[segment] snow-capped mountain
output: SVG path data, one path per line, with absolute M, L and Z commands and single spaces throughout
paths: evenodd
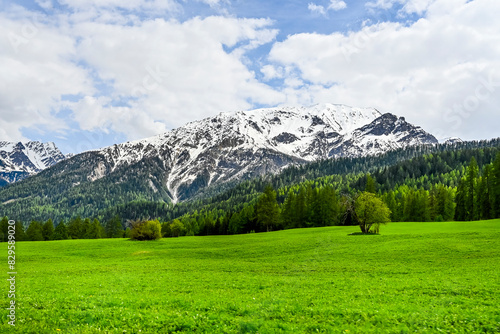
M 0 144 L 0 180 L 3 183 L 10 183 L 18 181 L 26 177 L 37 173 L 51 166 L 66 158 L 53 142 L 43 143 L 37 141 L 21 142 L 10 142 L 2 141 Z
M 285 107 L 233 112 L 223 112 L 216 116 L 199 121 L 189 123 L 182 127 L 160 135 L 145 139 L 111 146 L 92 152 L 101 157 L 86 178 L 91 182 L 104 177 L 122 167 L 142 161 L 155 161 L 164 172 L 159 185 L 159 178 L 152 175 L 149 181 L 151 188 L 155 191 L 162 187 L 174 202 L 189 198 L 205 187 L 224 182 L 277 172 L 281 169 L 292 164 L 300 164 L 320 159 L 371 155 L 410 145 L 437 144 L 437 140 L 419 127 L 407 123 L 405 119 L 389 114 L 382 115 L 378 110 L 371 108 L 356 108 L 340 105 L 323 104 L 310 107 Z

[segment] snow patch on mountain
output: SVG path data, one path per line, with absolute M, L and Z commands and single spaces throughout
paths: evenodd
M 199 189 L 218 183 L 236 180 L 246 177 L 278 172 L 291 164 L 300 164 L 321 159 L 349 156 L 360 156 L 377 154 L 408 145 L 431 144 L 437 143 L 436 139 L 421 129 L 392 114 L 382 114 L 374 108 L 356 108 L 342 105 L 328 104 L 320 104 L 309 107 L 281 107 L 232 112 L 223 112 L 215 116 L 189 123 L 184 126 L 156 136 L 104 148 L 95 152 L 103 155 L 109 168 L 96 167 L 88 180 L 96 180 L 124 165 L 130 165 L 145 159 L 160 159 L 165 175 L 164 184 L 173 202 L 188 198 Z

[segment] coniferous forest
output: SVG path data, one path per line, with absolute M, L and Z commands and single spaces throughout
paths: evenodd
M 467 221 L 500 218 L 500 146 L 498 140 L 485 142 L 478 142 L 430 147 L 418 147 L 386 153 L 382 156 L 319 161 L 315 163 L 287 168 L 282 173 L 245 181 L 226 190 L 207 191 L 204 197 L 177 204 L 141 199 L 110 206 L 87 216 L 81 214 L 68 216 L 68 212 L 46 212 L 43 205 L 31 204 L 29 212 L 39 212 L 33 220 L 17 222 L 18 240 L 47 240 L 124 237 L 129 235 L 132 222 L 139 219 L 148 220 L 158 219 L 162 224 L 162 232 L 164 236 L 237 234 L 295 228 L 341 225 L 354 225 L 358 223 L 353 208 L 357 195 L 363 191 L 375 194 L 389 207 L 391 221 L 418 222 L 443 221 Z M 3 240 L 5 240 L 9 213 L 0 223 Z M 15 212 L 17 206 L 14 202 L 10 212 Z

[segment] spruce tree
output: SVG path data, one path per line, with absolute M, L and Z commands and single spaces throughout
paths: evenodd
M 43 227 L 41 223 L 37 221 L 32 221 L 26 231 L 27 240 L 32 241 L 43 241 L 44 239 L 43 235 L 42 230 Z
M 492 214 L 493 218 L 500 218 L 500 151 L 496 156 L 496 158 L 493 163 L 491 174 L 492 178 L 491 184 L 492 194 Z
M 466 189 L 467 193 L 466 202 L 466 214 L 467 212 L 466 220 L 471 221 L 477 218 L 478 204 L 478 200 L 477 196 L 476 187 L 479 170 L 476 159 L 472 157 L 468 168 L 466 174 Z
M 260 225 L 263 230 L 269 231 L 274 229 L 279 225 L 280 216 L 279 207 L 276 198 L 276 193 L 272 187 L 269 184 L 265 189 L 263 194 L 260 197 L 256 205 L 256 213 L 258 225 Z
M 62 219 L 56 227 L 55 226 L 54 235 L 54 240 L 65 240 L 69 238 L 68 234 L 67 227 L 63 220 Z
M 44 224 L 42 230 L 42 232 L 44 240 L 53 240 L 54 232 L 54 227 L 52 219 L 48 219 Z

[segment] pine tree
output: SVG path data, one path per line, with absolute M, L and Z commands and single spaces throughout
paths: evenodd
M 467 209 L 466 205 L 467 199 L 467 189 L 466 182 L 465 178 L 462 178 L 458 186 L 455 200 L 456 204 L 455 215 L 455 220 L 458 221 L 466 221 L 467 219 Z
M 67 228 L 68 236 L 72 239 L 79 239 L 83 237 L 84 233 L 83 226 L 83 222 L 80 216 L 77 216 L 77 217 L 71 220 L 68 224 Z
M 500 218 L 500 151 L 496 156 L 496 158 L 493 163 L 491 174 L 492 178 L 491 185 L 492 183 L 492 214 L 493 218 Z
M 478 200 L 476 194 L 476 187 L 478 175 L 478 167 L 476 159 L 472 157 L 468 168 L 466 174 L 466 189 L 467 193 L 466 200 L 466 214 L 467 212 L 466 220 L 471 221 L 477 218 L 478 204 Z
M 101 225 L 98 219 L 95 218 L 89 226 L 89 231 L 88 229 L 87 234 L 88 238 L 93 239 L 98 239 L 103 237 L 104 235 L 104 230 Z
M 55 226 L 54 235 L 54 240 L 65 240 L 69 238 L 67 229 L 66 225 L 62 219 L 56 227 Z
M 269 231 L 275 229 L 279 224 L 280 216 L 279 207 L 276 198 L 276 193 L 271 186 L 266 186 L 264 192 L 259 199 L 256 205 L 256 213 L 258 225 L 261 226 L 264 230 Z
M 16 241 L 23 241 L 27 240 L 27 239 L 23 223 L 20 221 L 16 221 L 15 226 L 15 233 Z
M 42 230 L 42 232 L 44 240 L 53 240 L 54 232 L 54 227 L 52 219 L 48 219 L 44 224 Z
M 108 238 L 119 238 L 123 237 L 123 229 L 120 216 L 119 215 L 115 215 L 112 219 L 108 220 L 105 227 L 105 236 Z
M 369 174 L 367 174 L 366 179 L 366 184 L 365 191 L 371 193 L 376 194 L 377 190 L 376 183 L 375 179 Z
M 4 216 L 0 222 L 0 241 L 6 242 L 7 240 L 8 242 L 8 221 L 9 221 L 8 217 Z
M 43 241 L 44 239 L 43 235 L 42 230 L 43 227 L 41 223 L 37 221 L 32 221 L 26 231 L 27 240 L 32 241 Z
M 290 190 L 282 206 L 282 217 L 283 223 L 285 228 L 291 228 L 295 226 L 296 224 L 296 198 L 295 193 L 291 190 Z

